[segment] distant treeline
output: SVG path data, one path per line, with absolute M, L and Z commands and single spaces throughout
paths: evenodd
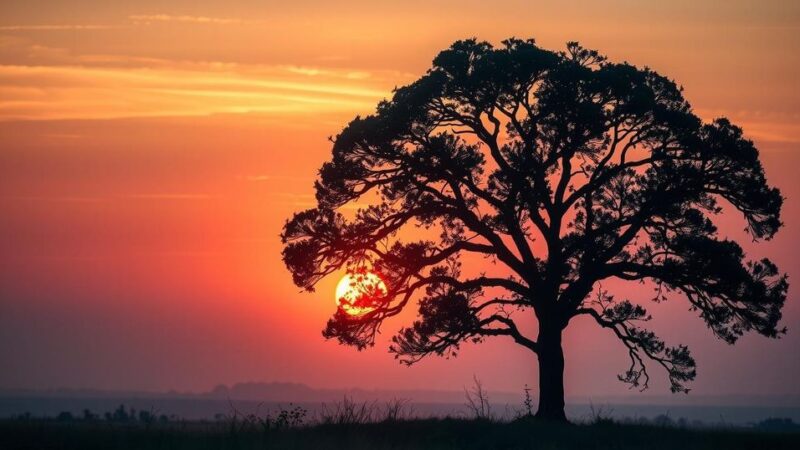
M 104 421 L 118 423 L 134 423 L 136 422 L 144 424 L 162 423 L 164 424 L 172 422 L 181 421 L 182 419 L 175 415 L 160 414 L 154 410 L 137 410 L 132 407 L 127 407 L 121 404 L 115 410 L 106 412 L 101 414 L 93 412 L 89 409 L 83 409 L 78 415 L 70 411 L 63 411 L 55 416 L 49 416 L 37 417 L 28 412 L 13 416 L 10 420 L 52 420 L 62 422 L 82 421 L 91 422 Z

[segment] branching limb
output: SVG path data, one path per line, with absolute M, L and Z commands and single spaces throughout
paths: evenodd
M 589 315 L 601 326 L 612 330 L 619 340 L 627 347 L 631 363 L 629 369 L 619 376 L 620 380 L 642 390 L 648 389 L 650 377 L 643 356 L 657 363 L 667 371 L 671 385 L 671 392 L 689 392 L 685 383 L 694 379 L 696 375 L 695 362 L 686 346 L 668 347 L 653 332 L 637 327 L 633 323 L 637 321 L 646 321 L 650 319 L 643 307 L 631 303 L 627 300 L 612 305 L 613 299 L 600 291 L 595 305 L 599 305 L 599 310 L 591 307 L 580 308 L 576 311 L 576 315 Z

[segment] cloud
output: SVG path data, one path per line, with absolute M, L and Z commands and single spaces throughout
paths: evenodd
M 60 64 L 70 63 L 74 58 L 68 49 L 50 46 L 35 42 L 31 37 L 11 34 L 0 35 L 0 56 L 3 60 L 14 61 L 19 64 L 55 63 Z
M 1 196 L 0 200 L 28 202 L 34 202 L 38 201 L 51 202 L 78 203 L 98 203 L 107 201 L 107 198 L 99 197 L 77 196 Z
M 305 182 L 309 180 L 308 177 L 287 175 L 259 174 L 253 174 L 249 175 L 237 175 L 235 179 L 251 182 L 255 182 L 278 181 L 278 180 L 285 181 L 300 181 Z M 281 195 L 279 193 L 275 195 Z
M 215 198 L 219 198 L 219 196 L 209 195 L 210 194 L 187 193 L 145 193 L 141 194 L 131 194 L 124 197 L 132 199 L 157 200 L 203 200 Z
M 317 68 L 304 67 L 290 66 L 285 66 L 286 70 L 290 72 L 310 76 L 314 76 L 322 74 L 326 74 L 330 72 Z
M 147 25 L 155 23 L 165 23 L 170 22 L 174 23 L 197 24 L 224 25 L 250 23 L 260 23 L 256 21 L 243 20 L 236 18 L 225 18 L 202 16 L 161 14 L 137 14 L 128 16 L 128 20 L 134 23 L 133 25 Z M 123 28 L 128 28 L 132 25 L 109 24 L 15 24 L 11 25 L 0 25 L 0 31 L 68 31 L 91 30 L 103 30 Z
M 213 195 L 202 193 L 177 193 L 169 192 L 161 193 L 158 192 L 154 193 L 139 193 L 120 195 L 98 196 L 64 196 L 60 195 L 52 196 L 0 196 L 0 200 L 28 202 L 38 202 L 36 201 L 49 202 L 82 203 L 96 203 L 125 200 L 203 200 L 220 198 L 220 195 Z
M 156 23 L 173 23 L 218 25 L 247 24 L 261 23 L 261 21 L 244 20 L 236 18 L 226 18 L 203 16 L 158 14 L 136 14 L 128 16 L 128 20 L 134 25 L 150 25 Z M 0 31 L 69 31 L 92 30 L 103 30 L 125 28 L 129 28 L 133 25 L 127 24 L 122 25 L 120 24 L 14 24 L 10 25 L 0 25 Z
M 800 143 L 800 113 L 792 110 L 773 110 L 769 111 L 753 110 L 740 110 L 699 108 L 694 111 L 702 118 L 707 121 L 720 117 L 726 117 L 743 129 L 745 136 L 758 142 L 785 143 Z
M 174 22 L 200 24 L 215 24 L 219 25 L 236 24 L 244 23 L 244 20 L 233 18 L 221 18 L 202 16 L 181 15 L 159 14 L 139 14 L 128 16 L 129 20 L 138 23 L 165 22 Z
M 326 69 L 311 77 L 282 66 L 248 65 L 214 63 L 126 60 L 119 57 L 83 58 L 76 59 L 85 64 L 90 61 L 103 66 L 71 65 L 0 65 L 0 120 L 23 119 L 98 119 L 132 117 L 194 116 L 233 113 L 354 113 L 372 111 L 379 100 L 389 95 L 389 87 L 397 83 L 392 80 L 382 80 L 378 77 L 352 78 L 350 70 Z
M 81 24 L 42 24 L 38 25 L 8 25 L 0 26 L 0 31 L 54 31 L 71 30 L 101 30 L 118 28 L 121 26 L 115 25 L 101 25 L 93 24 L 89 25 Z
M 339 77 L 354 80 L 361 80 L 369 78 L 373 75 L 370 72 L 362 71 L 341 72 L 313 67 L 297 66 L 293 66 L 283 66 L 288 72 L 309 76 L 314 76 L 325 75 Z
M 372 73 L 361 71 L 354 71 L 346 74 L 346 77 L 350 79 L 357 80 L 365 79 L 370 77 Z
M 244 180 L 253 182 L 257 182 L 268 181 L 275 178 L 269 175 L 247 175 L 242 177 Z

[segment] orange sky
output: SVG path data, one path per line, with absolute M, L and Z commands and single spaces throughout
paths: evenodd
M 505 340 L 467 347 L 457 360 L 429 360 L 411 368 L 400 367 L 386 352 L 385 342 L 363 353 L 323 340 L 319 332 L 334 309 L 334 279 L 326 280 L 315 295 L 300 294 L 280 261 L 279 229 L 292 212 L 312 205 L 314 175 L 331 150 L 327 140 L 355 115 L 369 113 L 380 99 L 424 72 L 437 52 L 457 39 L 474 36 L 496 42 L 509 36 L 534 37 L 545 47 L 557 49 L 574 39 L 615 59 L 649 66 L 679 81 L 700 117 L 729 116 L 760 146 L 769 181 L 786 195 L 785 227 L 772 242 L 754 246 L 744 243 L 754 257 L 770 255 L 793 281 L 800 270 L 796 241 L 800 236 L 800 182 L 795 171 L 800 167 L 800 4 L 793 1 L 612 1 L 608 2 L 452 1 L 323 2 L 189 1 L 28 1 L 0 3 L 0 274 L 0 387 L 74 387 L 205 390 L 218 383 L 254 380 L 298 381 L 321 387 L 459 388 L 477 374 L 489 388 L 516 391 L 534 380 L 535 356 Z M 669 342 L 689 343 L 699 363 L 695 393 L 799 393 L 800 306 L 792 283 L 784 318 L 790 333 L 780 342 L 749 336 L 732 348 L 714 339 L 681 299 L 653 307 L 656 328 Z M 567 391 L 580 395 L 630 394 L 614 376 L 626 367 L 626 354 L 616 339 L 586 322 L 567 330 Z M 741 237 L 742 222 L 725 217 L 725 233 Z M 666 394 L 664 377 L 654 369 L 652 394 Z M 402 320 L 387 323 L 387 333 L 400 327 Z M 629 292 L 648 292 L 634 285 Z

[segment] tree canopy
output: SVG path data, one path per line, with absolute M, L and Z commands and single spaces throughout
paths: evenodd
M 771 239 L 780 227 L 781 193 L 767 184 L 756 146 L 724 117 L 705 124 L 692 110 L 677 83 L 649 69 L 609 61 L 599 53 L 570 42 L 562 53 L 542 49 L 532 40 L 508 39 L 498 47 L 474 39 L 458 41 L 435 57 L 432 66 L 419 80 L 400 88 L 371 115 L 353 119 L 333 141 L 332 159 L 322 165 L 316 185 L 317 207 L 296 214 L 283 228 L 284 260 L 298 286 L 311 291 L 319 280 L 339 270 L 375 270 L 385 281 L 387 292 L 359 299 L 369 312 L 355 316 L 339 309 L 328 323 L 323 335 L 360 348 L 373 344 L 383 322 L 416 302 L 419 317 L 395 336 L 390 350 L 409 365 L 430 354 L 449 355 L 465 341 L 480 341 L 491 336 L 505 336 L 540 354 L 542 329 L 563 330 L 574 316 L 587 315 L 617 336 L 630 354 L 631 366 L 620 375 L 621 380 L 644 389 L 649 379 L 645 364 L 651 360 L 666 369 L 673 391 L 687 391 L 686 382 L 695 378 L 695 362 L 685 345 L 669 346 L 643 325 L 650 317 L 641 299 L 616 298 L 598 287 L 606 279 L 654 282 L 657 300 L 682 295 L 715 335 L 731 344 L 749 330 L 773 338 L 783 332 L 779 325 L 788 287 L 786 276 L 768 259 L 749 261 L 738 243 L 720 236 L 714 222 L 723 210 L 738 210 L 753 240 Z M 460 257 L 473 253 L 495 263 L 476 276 L 464 268 Z M 525 335 L 514 320 L 532 312 L 539 322 L 539 337 Z M 437 238 L 408 239 L 415 227 L 440 231 Z M 349 218 L 341 208 L 365 198 L 371 202 Z

